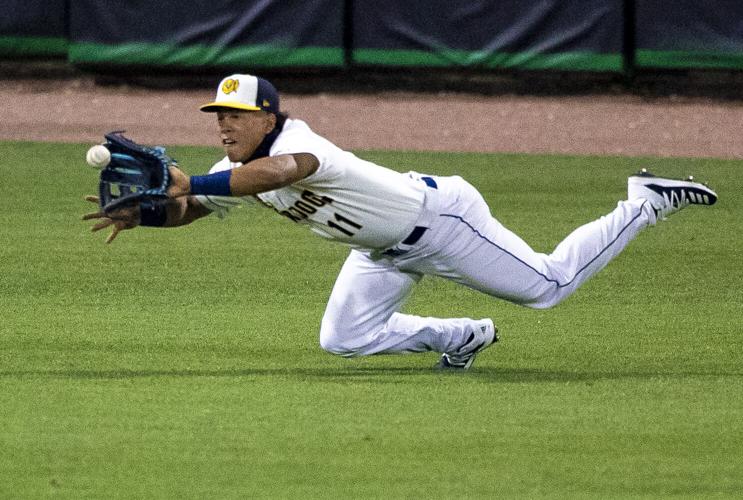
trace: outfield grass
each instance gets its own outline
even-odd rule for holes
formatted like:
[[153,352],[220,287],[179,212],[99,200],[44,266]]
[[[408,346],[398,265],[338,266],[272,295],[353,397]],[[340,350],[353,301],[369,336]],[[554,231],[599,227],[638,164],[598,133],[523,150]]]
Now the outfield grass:
[[[690,209],[645,232],[609,267],[556,309],[539,311],[517,307],[435,279],[423,280],[405,309],[421,315],[492,316],[500,327],[503,342],[482,354],[468,374],[442,374],[431,370],[435,354],[346,360],[322,352],[317,341],[319,322],[336,274],[347,252],[263,209],[246,209],[223,221],[206,219],[184,229],[141,229],[124,233],[109,247],[78,218],[88,209],[81,196],[96,190],[96,173],[83,165],[86,145],[37,144],[0,142],[0,272],[0,498],[659,498],[739,498],[743,492],[743,258],[743,179],[739,162],[707,159],[639,159],[591,157],[363,152],[361,156],[403,170],[462,175],[480,188],[501,221],[546,253],[573,228],[611,210],[626,191],[626,175],[643,165],[668,175],[696,174],[716,187],[722,201],[711,209]],[[179,147],[171,150],[189,172],[203,172],[219,155],[218,150]]]

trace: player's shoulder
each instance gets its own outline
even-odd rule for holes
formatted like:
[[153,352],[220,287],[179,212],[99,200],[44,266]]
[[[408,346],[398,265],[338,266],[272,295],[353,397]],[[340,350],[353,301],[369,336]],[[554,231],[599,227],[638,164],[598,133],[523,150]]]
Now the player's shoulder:
[[280,133],[272,145],[270,153],[271,156],[286,154],[300,153],[304,152],[313,154],[322,162],[325,157],[332,155],[338,150],[338,147],[328,140],[314,132],[305,121],[297,119],[287,119]]
[[306,136],[313,136],[317,135],[310,127],[307,123],[300,119],[287,118],[281,131],[278,138],[285,138],[297,136],[297,137]]

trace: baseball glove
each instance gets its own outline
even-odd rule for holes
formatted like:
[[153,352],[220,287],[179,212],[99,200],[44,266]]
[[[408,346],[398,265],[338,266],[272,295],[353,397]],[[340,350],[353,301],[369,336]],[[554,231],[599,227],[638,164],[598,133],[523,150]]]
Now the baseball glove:
[[110,163],[100,172],[99,194],[99,202],[102,209],[107,214],[120,208],[136,205],[145,200],[163,199],[167,197],[166,193],[170,178],[168,167],[172,165],[177,167],[177,162],[165,153],[165,148],[160,146],[149,147],[138,144],[122,135],[122,131],[115,131],[104,135],[107,141],[104,145],[111,153]]

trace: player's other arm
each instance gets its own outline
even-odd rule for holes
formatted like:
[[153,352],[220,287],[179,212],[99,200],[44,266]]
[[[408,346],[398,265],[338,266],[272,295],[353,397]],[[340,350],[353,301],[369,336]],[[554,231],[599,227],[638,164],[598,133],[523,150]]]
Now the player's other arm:
[[[82,220],[97,220],[91,231],[95,232],[110,227],[112,230],[105,243],[111,243],[121,231],[134,228],[140,225],[146,225],[164,227],[174,227],[188,224],[199,218],[209,215],[211,211],[200,203],[196,197],[187,196],[175,199],[160,200],[149,206],[138,205],[121,208],[107,214],[102,210],[84,215]],[[97,205],[100,199],[96,196],[86,196],[86,200]]]
[[299,153],[258,159],[236,168],[208,175],[191,177],[178,169],[171,168],[171,184],[168,190],[168,195],[176,199],[191,194],[242,196],[252,195],[276,189],[293,184],[307,177],[316,171],[320,163],[314,155],[307,153]]
[[175,199],[169,198],[166,203],[166,217],[164,227],[174,227],[186,225],[198,219],[206,216],[210,214],[211,210],[201,204],[195,196],[187,196]]

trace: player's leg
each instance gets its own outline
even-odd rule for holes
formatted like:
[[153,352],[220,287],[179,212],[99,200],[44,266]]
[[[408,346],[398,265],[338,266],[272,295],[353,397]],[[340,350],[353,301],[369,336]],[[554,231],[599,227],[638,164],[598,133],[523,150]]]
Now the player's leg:
[[449,207],[449,213],[442,214],[435,237],[448,239],[450,243],[442,244],[442,251],[437,258],[440,270],[439,274],[494,296],[533,308],[547,308],[555,305],[575,291],[583,283],[614,259],[642,229],[655,222],[655,212],[646,200],[621,201],[612,212],[575,230],[548,255],[536,252],[523,240],[492,217],[486,204],[479,193],[467,183],[461,183],[458,201]]
[[321,324],[320,341],[322,347],[329,352],[347,357],[387,353],[406,353],[432,351],[443,353],[454,353],[469,342],[479,342],[480,337],[490,335],[488,344],[492,342],[495,333],[490,320],[475,320],[467,318],[443,319],[402,314],[398,312],[412,288],[421,278],[421,274],[402,272],[388,259],[373,261],[364,253],[355,250],[350,253],[340,272],[333,289]]
[[450,236],[454,248],[461,247],[463,241],[467,243],[467,252],[450,252],[443,262],[453,263],[454,270],[452,278],[479,290],[529,307],[544,308],[554,306],[571,294],[588,279],[602,269],[613,259],[646,227],[690,205],[713,205],[718,197],[708,186],[695,182],[692,178],[681,180],[656,177],[644,170],[628,180],[628,201],[620,201],[612,212],[575,230],[548,255],[535,252],[520,238],[505,228],[491,216],[489,209],[479,193],[465,181],[459,183],[457,201],[450,206],[451,212],[442,216],[448,220],[437,232]]
[[536,253],[520,238],[505,228],[490,215],[490,211],[479,193],[467,183],[459,183],[460,194],[450,217],[449,225],[453,224],[457,227],[444,228],[445,234],[450,233],[471,243],[470,252],[462,258],[456,260],[459,281],[496,296],[506,298],[529,307],[542,308],[551,307],[566,298],[588,279],[605,267],[613,259],[646,227],[690,205],[714,205],[718,195],[707,186],[694,181],[692,177],[680,180],[657,177],[644,170],[628,179],[628,201],[620,201],[612,212],[575,230],[548,255]]

